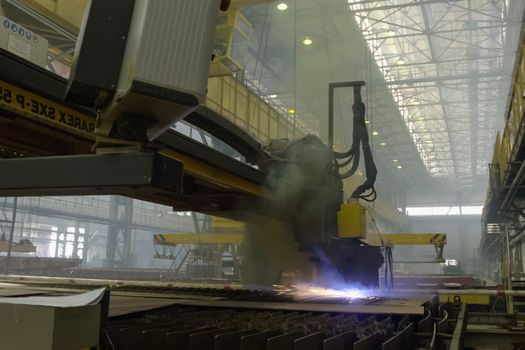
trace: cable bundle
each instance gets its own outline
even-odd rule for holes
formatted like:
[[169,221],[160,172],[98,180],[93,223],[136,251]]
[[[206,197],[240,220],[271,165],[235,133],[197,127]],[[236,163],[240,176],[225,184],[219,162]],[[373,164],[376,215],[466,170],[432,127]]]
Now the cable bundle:
[[354,105],[352,106],[353,114],[353,136],[352,145],[349,151],[345,153],[333,152],[336,159],[335,164],[339,170],[350,165],[350,169],[339,176],[344,179],[354,175],[358,167],[362,148],[365,167],[366,177],[365,182],[356,188],[350,198],[358,198],[370,202],[374,201],[377,197],[374,186],[377,175],[377,169],[374,162],[369,141],[368,131],[365,121],[365,106],[362,102],[359,88],[354,88]]

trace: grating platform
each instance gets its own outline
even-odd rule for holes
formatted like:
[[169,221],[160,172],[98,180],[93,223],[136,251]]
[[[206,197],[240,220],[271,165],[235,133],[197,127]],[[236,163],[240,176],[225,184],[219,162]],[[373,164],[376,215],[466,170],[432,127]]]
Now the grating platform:
[[220,350],[247,349],[251,350],[262,349],[272,350],[285,349],[307,350],[312,349],[355,349],[373,349],[384,343],[396,343],[397,347],[382,347],[386,349],[413,349],[416,342],[414,335],[415,329],[413,321],[407,316],[401,318],[370,316],[364,318],[358,315],[305,312],[263,311],[225,309],[211,310],[188,307],[177,306],[131,319],[127,318],[111,321],[109,327],[109,336],[116,349],[211,349]]

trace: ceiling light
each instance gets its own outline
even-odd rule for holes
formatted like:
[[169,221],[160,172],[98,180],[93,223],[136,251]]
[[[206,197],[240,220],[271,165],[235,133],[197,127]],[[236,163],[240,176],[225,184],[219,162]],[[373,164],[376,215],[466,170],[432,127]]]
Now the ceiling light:
[[385,36],[390,37],[392,37],[396,35],[396,32],[392,30],[390,30],[386,32],[385,35]]
[[374,136],[376,136],[380,134],[376,131],[373,131],[372,134]]
[[402,58],[398,58],[397,62],[396,60],[396,65],[401,65],[405,64],[405,62]]
[[431,144],[432,142],[432,140],[427,140],[425,141],[427,144]]
[[398,169],[402,169],[402,165],[398,165],[397,168]]
[[272,94],[268,96],[268,97],[273,99],[277,97],[277,95],[276,94]]
[[419,101],[416,99],[412,99],[409,104],[414,105],[420,105],[420,101]]
[[279,3],[277,6],[277,9],[281,11],[284,11],[288,9],[288,5],[286,3],[282,2],[283,3]]
[[420,115],[418,118],[419,121],[423,121],[424,119],[424,115]]
[[380,142],[380,144],[378,145],[382,146],[386,146],[386,142]]
[[303,44],[307,46],[311,45],[313,42],[311,38],[307,36],[303,41]]
[[365,124],[368,124],[366,125],[370,124],[370,121],[369,120],[365,120]]
[[288,112],[290,115],[294,115],[296,113],[295,109],[289,109]]
[[393,159],[393,162],[396,163],[399,161],[397,159]]

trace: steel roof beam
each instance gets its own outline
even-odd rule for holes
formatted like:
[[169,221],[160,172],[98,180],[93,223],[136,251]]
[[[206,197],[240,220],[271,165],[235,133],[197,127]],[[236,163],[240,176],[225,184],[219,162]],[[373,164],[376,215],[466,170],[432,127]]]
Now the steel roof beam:
[[[420,8],[422,15],[425,28],[425,34],[427,38],[428,42],[429,51],[430,51],[431,60],[434,61],[438,58],[433,42],[431,35],[432,31],[429,20],[424,1],[420,0],[419,2]],[[444,117],[444,121],[446,126],[448,139],[450,150],[451,155],[453,163],[455,177],[457,177],[458,173],[456,157],[456,153],[454,147],[454,140],[452,139],[452,135],[450,131],[450,126],[446,118],[447,117],[447,113],[444,105],[442,105],[442,112]],[[438,85],[439,96],[441,101],[445,101],[445,97],[441,85]],[[439,67],[440,66],[436,65],[436,73],[437,77],[440,77],[440,72]]]
[[[478,90],[478,78],[474,75],[475,71],[479,71],[479,62],[470,62],[470,68],[473,74],[470,80],[468,91],[469,117],[470,143],[470,169],[471,177],[477,173],[478,151],[478,124],[477,119],[479,111],[478,108],[479,95]],[[473,48],[472,28],[470,25],[467,34],[468,49]],[[468,5],[468,19],[470,23],[472,20],[472,0],[468,0],[467,7]]]
[[[370,13],[368,12],[396,9],[411,7],[416,6],[421,4],[424,5],[424,4],[428,5],[440,3],[446,3],[448,4],[456,2],[461,0],[420,0],[420,3],[412,2],[400,4],[369,7],[357,10],[350,11],[354,14],[364,12]],[[370,1],[365,1],[351,2],[347,4],[352,5],[360,5],[369,3],[374,4],[378,2],[374,0],[368,0]]]
[[[391,81],[386,81],[385,84],[389,86],[396,85],[403,85],[420,83],[437,82],[441,82],[459,80],[467,80],[471,78],[471,74],[463,74],[459,75],[455,75],[445,76],[440,75],[427,77],[408,79],[399,80]],[[482,78],[497,77],[508,77],[503,74],[502,70],[498,69],[487,72],[479,73],[478,77]],[[464,83],[468,85],[468,81]]]

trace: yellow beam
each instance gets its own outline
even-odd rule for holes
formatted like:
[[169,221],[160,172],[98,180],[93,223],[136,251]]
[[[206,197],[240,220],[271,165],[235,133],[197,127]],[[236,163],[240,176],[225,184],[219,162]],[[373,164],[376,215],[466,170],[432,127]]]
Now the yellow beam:
[[244,239],[244,234],[225,234],[195,233],[163,233],[161,234],[155,234],[153,238],[154,244],[174,245],[181,244],[227,244],[238,245],[242,243]]
[[462,294],[455,294],[451,289],[451,292],[446,294],[441,294],[440,292],[439,299],[440,302],[462,302],[467,304],[480,305],[488,305],[490,302],[490,295]]
[[85,138],[94,138],[95,119],[63,105],[55,102],[16,86],[0,80],[0,109],[5,109],[33,120],[47,124],[79,135]]
[[160,152],[161,154],[171,158],[176,159],[182,162],[185,172],[194,176],[215,184],[220,187],[243,192],[254,195],[263,196],[263,192],[261,187],[254,183],[231,174],[227,172],[214,167],[208,164],[173,150],[165,149]]
[[394,233],[392,234],[381,234],[381,236],[374,236],[372,240],[371,244],[381,244],[381,237],[384,245],[426,245],[443,246],[447,243],[446,238],[446,234],[442,233]]
[[211,219],[211,228],[216,229],[226,229],[240,231],[244,231],[245,229],[245,223],[239,221],[222,218],[223,217],[212,216]]

